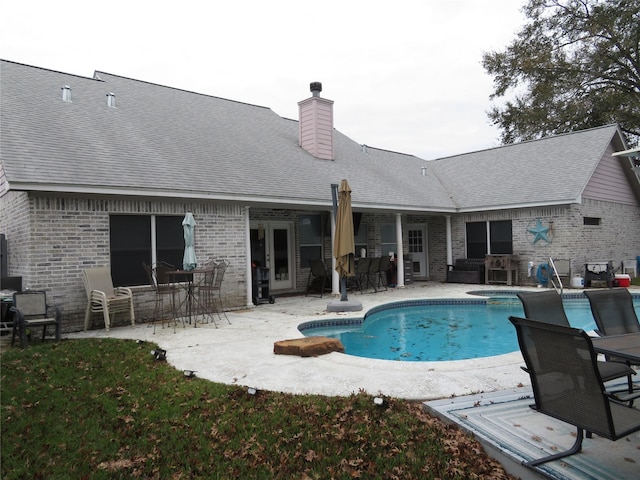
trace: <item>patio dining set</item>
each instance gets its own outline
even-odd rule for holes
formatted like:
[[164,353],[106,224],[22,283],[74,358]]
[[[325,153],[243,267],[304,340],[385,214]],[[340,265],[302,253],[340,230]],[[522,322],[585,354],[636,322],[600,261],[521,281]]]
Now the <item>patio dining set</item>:
[[155,293],[154,324],[154,333],[156,325],[159,321],[164,329],[165,321],[173,323],[175,329],[178,323],[187,324],[197,326],[199,320],[206,323],[210,321],[217,327],[216,317],[220,320],[224,319],[230,323],[224,310],[222,298],[222,291],[224,276],[229,264],[227,260],[210,260],[201,267],[190,270],[176,269],[173,265],[163,262],[158,262],[153,265],[143,265]]
[[[374,293],[387,290],[389,286],[395,286],[396,280],[396,272],[395,263],[390,256],[381,256],[379,257],[363,257],[355,259],[355,269],[353,277],[347,277],[347,288],[351,290],[358,290],[361,294],[372,289]],[[331,292],[332,286],[332,276],[333,272],[330,261],[316,260],[309,260],[309,275],[305,295],[316,293],[322,297],[325,292]]]
[[640,362],[640,325],[630,292],[625,288],[583,291],[588,298],[597,329],[597,337],[591,337],[583,330],[571,327],[563,309],[562,298],[556,290],[517,293],[524,307],[525,318],[509,317],[516,330],[520,349],[525,361],[524,369],[530,376],[535,402],[531,407],[539,412],[567,423],[576,427],[575,442],[569,449],[559,452],[555,449],[544,456],[523,461],[524,465],[536,469],[542,465],[580,452],[585,435],[590,439],[594,434],[615,441],[640,430],[640,410],[634,406],[634,400],[640,398],[640,389],[633,380]]

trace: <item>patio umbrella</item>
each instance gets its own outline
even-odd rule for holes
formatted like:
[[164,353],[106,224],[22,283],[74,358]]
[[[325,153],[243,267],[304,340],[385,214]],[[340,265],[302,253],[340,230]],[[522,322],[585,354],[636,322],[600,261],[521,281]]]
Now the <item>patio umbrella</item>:
[[354,232],[351,201],[351,189],[346,179],[343,179],[338,190],[338,206],[336,220],[336,226],[334,242],[334,254],[336,261],[336,270],[341,278],[341,292],[342,296],[341,300],[346,300],[346,277],[351,277],[355,275],[355,266],[354,262],[355,250]]
[[190,271],[196,268],[197,264],[194,245],[194,232],[196,223],[192,213],[187,212],[182,222],[184,234],[185,246],[183,261],[183,270]]

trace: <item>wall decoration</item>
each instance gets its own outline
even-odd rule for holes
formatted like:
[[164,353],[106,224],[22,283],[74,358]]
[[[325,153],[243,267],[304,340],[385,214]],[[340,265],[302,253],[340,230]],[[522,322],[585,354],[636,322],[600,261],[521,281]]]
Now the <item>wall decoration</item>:
[[531,243],[535,245],[538,241],[544,241],[546,245],[552,243],[552,222],[547,222],[547,226],[544,226],[540,218],[536,218],[535,225],[531,225],[526,229],[531,238]]

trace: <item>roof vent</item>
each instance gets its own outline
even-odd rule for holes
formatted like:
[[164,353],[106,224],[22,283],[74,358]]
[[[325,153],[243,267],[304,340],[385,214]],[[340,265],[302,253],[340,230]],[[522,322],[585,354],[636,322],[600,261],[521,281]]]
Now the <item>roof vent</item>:
[[116,105],[115,100],[115,94],[111,92],[110,92],[106,94],[107,99],[107,103],[108,107],[115,108]]
[[68,102],[72,101],[71,100],[71,87],[67,85],[64,86],[60,88],[62,88],[62,100]]

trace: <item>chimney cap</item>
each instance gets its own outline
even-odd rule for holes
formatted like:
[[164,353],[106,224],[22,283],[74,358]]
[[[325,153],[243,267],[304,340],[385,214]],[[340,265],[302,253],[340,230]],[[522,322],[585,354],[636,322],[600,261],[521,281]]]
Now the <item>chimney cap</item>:
[[313,94],[315,96],[319,96],[319,94],[322,90],[322,83],[320,82],[311,82],[310,85],[310,90]]

